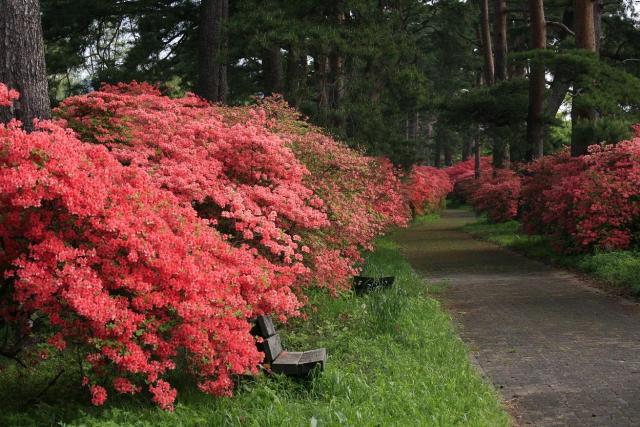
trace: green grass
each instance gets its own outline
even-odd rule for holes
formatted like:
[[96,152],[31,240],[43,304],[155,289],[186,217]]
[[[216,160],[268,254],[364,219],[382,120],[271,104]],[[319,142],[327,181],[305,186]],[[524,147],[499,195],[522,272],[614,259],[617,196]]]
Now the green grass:
[[169,426],[436,426],[506,426],[510,422],[493,389],[485,384],[470,365],[464,345],[458,337],[449,318],[436,301],[430,298],[422,280],[400,256],[397,246],[388,239],[380,239],[375,252],[369,255],[365,275],[397,275],[397,287],[359,297],[349,294],[335,300],[319,293],[310,296],[317,310],[311,311],[308,321],[296,321],[280,328],[286,347],[293,350],[327,346],[329,358],[325,372],[309,380],[294,380],[283,377],[261,377],[241,380],[235,398],[213,398],[197,391],[186,377],[175,376],[179,394],[175,412],[162,412],[149,403],[145,396],[112,399],[102,408],[95,408],[88,404],[84,393],[71,386],[72,376],[66,377],[48,393],[41,403],[24,405],[27,396],[33,396],[51,374],[56,372],[55,362],[50,362],[50,372],[37,377],[21,376],[12,368],[0,373],[0,425]]
[[549,240],[541,236],[529,236],[522,232],[520,223],[516,221],[494,224],[483,218],[477,222],[464,226],[463,230],[475,236],[518,251],[530,256],[561,266],[576,269],[588,274],[621,292],[640,296],[640,252],[632,251],[619,251],[577,255],[566,255],[554,250]]
[[436,213],[432,213],[424,215],[418,216],[414,219],[414,223],[417,224],[429,224],[434,222],[441,218],[440,214]]

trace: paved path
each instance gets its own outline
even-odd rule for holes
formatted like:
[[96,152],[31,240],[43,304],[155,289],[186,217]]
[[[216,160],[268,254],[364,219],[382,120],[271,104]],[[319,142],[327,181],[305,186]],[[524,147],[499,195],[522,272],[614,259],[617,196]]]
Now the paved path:
[[457,228],[473,220],[471,213],[449,209],[438,222],[416,226],[401,232],[397,239],[413,266],[433,282],[449,284],[438,296],[460,324],[461,334],[483,372],[502,394],[506,402],[514,408],[516,422],[522,425],[549,426],[640,426],[640,305],[590,289],[576,276],[502,249],[490,243],[475,240]]

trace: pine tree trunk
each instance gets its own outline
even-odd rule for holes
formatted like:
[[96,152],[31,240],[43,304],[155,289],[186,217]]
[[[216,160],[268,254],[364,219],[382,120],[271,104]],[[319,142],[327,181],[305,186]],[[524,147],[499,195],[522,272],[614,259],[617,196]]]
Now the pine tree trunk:
[[449,144],[445,144],[444,149],[444,162],[446,167],[452,166],[453,162],[452,157],[452,153],[451,148]]
[[474,145],[474,141],[470,138],[463,141],[462,148],[461,159],[463,162],[468,160],[470,157],[473,150]]
[[481,29],[480,38],[483,51],[484,65],[484,78],[486,86],[490,86],[494,84],[495,74],[495,69],[490,29],[489,16],[489,5],[488,0],[480,0],[481,20]]
[[494,0],[494,28],[495,50],[495,81],[503,81],[507,79],[507,19],[506,0]]
[[314,58],[315,68],[317,75],[318,107],[321,123],[326,125],[328,121],[329,104],[330,100],[329,89],[329,60],[327,55],[323,54],[319,54]]
[[269,96],[276,93],[281,94],[284,92],[284,70],[282,54],[280,48],[276,46],[265,49],[262,62],[264,82],[265,95]]
[[474,153],[474,171],[475,171],[474,175],[475,179],[480,179],[481,177],[481,146],[480,137],[478,134],[475,138]]
[[438,168],[440,168],[442,164],[442,146],[440,141],[437,137],[436,140],[434,152],[434,166]]
[[14,103],[14,107],[0,107],[0,122],[7,122],[13,118],[19,119],[27,130],[33,130],[33,118],[44,119],[50,118],[51,112],[45,63],[43,36],[42,32],[39,0],[0,0],[0,82],[20,92],[20,99]]
[[[543,156],[544,146],[544,118],[545,96],[546,83],[545,78],[545,66],[541,63],[532,63],[529,78],[529,106],[527,122],[528,160],[532,160]],[[532,46],[535,49],[546,49],[546,24],[545,20],[543,0],[529,0],[529,7],[531,22]]]
[[[573,128],[571,146],[571,152],[572,156],[578,156],[586,154],[589,146],[597,142],[593,138],[589,136],[591,132],[585,129],[595,122],[596,116],[594,108],[584,106],[579,106],[575,100],[589,88],[582,88],[574,87],[574,98],[571,116]],[[592,0],[574,0],[575,35],[577,48],[597,53],[597,49],[598,43],[596,39],[596,7],[599,6],[599,2]]]
[[296,46],[291,45],[288,52],[286,70],[286,99],[292,106],[297,107],[300,103],[301,92],[303,81],[303,77],[306,73],[306,55],[301,52]]
[[227,42],[224,27],[228,21],[229,11],[228,0],[202,0],[200,8],[199,39],[199,78],[196,92],[202,97],[213,102],[226,102],[228,91],[226,56]]

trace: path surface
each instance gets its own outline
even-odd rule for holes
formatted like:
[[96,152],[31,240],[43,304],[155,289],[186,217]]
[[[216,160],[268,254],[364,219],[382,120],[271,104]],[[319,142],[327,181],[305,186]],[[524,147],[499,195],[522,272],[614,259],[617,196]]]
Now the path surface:
[[448,209],[438,222],[413,227],[402,232],[396,239],[413,266],[433,282],[449,284],[438,296],[460,324],[461,334],[483,372],[502,394],[506,402],[514,407],[516,422],[522,425],[549,426],[640,426],[640,305],[590,289],[576,276],[502,249],[490,243],[475,240],[457,228],[474,220],[471,213]]

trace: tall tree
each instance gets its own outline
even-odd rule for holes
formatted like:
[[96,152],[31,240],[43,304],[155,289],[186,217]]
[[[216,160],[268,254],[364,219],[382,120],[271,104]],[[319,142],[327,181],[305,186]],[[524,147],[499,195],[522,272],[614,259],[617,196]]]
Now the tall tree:
[[507,36],[507,13],[506,0],[494,0],[494,32],[495,54],[495,81],[503,81],[507,79],[507,55],[508,51]]
[[[528,146],[527,155],[529,161],[539,157],[542,157],[544,148],[544,120],[545,98],[546,81],[545,80],[545,65],[538,60],[534,60],[531,64],[529,79],[529,106],[527,122],[527,138]],[[532,48],[535,49],[546,49],[546,26],[543,0],[529,0],[529,6]]]
[[489,0],[480,0],[481,24],[480,36],[484,62],[483,73],[485,84],[491,86],[495,80],[495,68],[491,35],[489,15]]
[[40,12],[40,5],[38,0],[0,0],[0,81],[17,90],[21,93],[21,97],[12,108],[0,108],[0,121],[6,122],[12,118],[16,118],[23,122],[26,129],[31,130],[34,118],[49,118],[51,113],[45,64],[44,49]]
[[271,46],[268,48],[264,49],[263,59],[262,60],[265,95],[279,94],[283,94],[285,87],[285,80],[283,60],[283,56],[279,47],[277,46]]
[[229,0],[202,0],[200,8],[199,37],[199,75],[197,89],[197,93],[204,98],[214,102],[226,102],[228,93],[227,70],[227,49],[226,26],[229,16]]
[[[589,146],[598,141],[593,140],[592,133],[587,129],[592,125],[596,118],[595,110],[591,106],[581,105],[579,98],[582,96],[587,88],[580,87],[576,84],[574,87],[572,111],[571,115],[573,127],[571,146],[571,153],[574,157],[586,154]],[[596,7],[600,3],[594,0],[574,0],[574,27],[576,43],[576,47],[593,53],[597,53],[598,42],[596,38]]]

